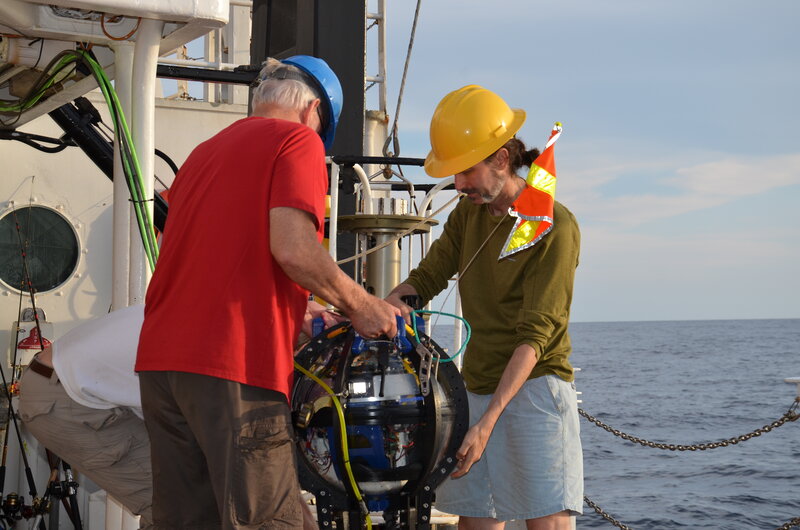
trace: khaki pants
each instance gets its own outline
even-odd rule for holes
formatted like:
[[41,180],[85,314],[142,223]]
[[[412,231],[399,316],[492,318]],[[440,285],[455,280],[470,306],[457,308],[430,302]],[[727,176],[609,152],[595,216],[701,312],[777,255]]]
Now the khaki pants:
[[30,370],[26,370],[20,381],[19,414],[26,426],[38,441],[105,490],[133,513],[141,515],[140,528],[151,528],[152,476],[150,462],[150,446],[144,422],[128,408],[94,409],[77,403],[69,397],[55,374],[49,379]]
[[302,502],[296,473],[289,408],[284,395],[278,392],[202,375],[178,372],[140,372],[139,376],[145,420],[151,439],[154,480],[153,514],[156,530],[278,529],[299,529],[303,526]]

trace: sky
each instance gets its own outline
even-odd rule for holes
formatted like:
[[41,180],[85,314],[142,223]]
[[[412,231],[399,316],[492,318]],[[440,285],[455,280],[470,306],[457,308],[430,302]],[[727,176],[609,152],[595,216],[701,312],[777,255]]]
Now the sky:
[[[478,84],[498,93],[513,107],[525,108],[529,116],[518,136],[531,146],[542,147],[555,120],[563,123],[564,131],[556,146],[557,198],[576,215],[582,231],[582,246],[572,308],[572,321],[600,321],[800,318],[800,101],[800,35],[795,26],[800,17],[800,4],[794,0],[741,1],[737,0],[563,0],[427,1],[423,1],[398,121],[401,156],[424,157],[428,151],[428,122],[443,95],[466,84]],[[389,114],[393,120],[416,2],[412,0],[387,1]],[[433,182],[419,169],[406,172],[417,182]]]

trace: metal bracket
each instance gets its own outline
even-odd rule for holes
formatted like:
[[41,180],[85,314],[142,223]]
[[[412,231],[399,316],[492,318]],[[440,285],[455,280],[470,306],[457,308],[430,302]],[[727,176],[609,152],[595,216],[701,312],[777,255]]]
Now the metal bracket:
[[426,397],[430,394],[430,382],[431,376],[435,371],[438,366],[439,358],[438,352],[435,356],[422,342],[418,342],[415,349],[417,353],[421,358],[418,376],[422,395]]

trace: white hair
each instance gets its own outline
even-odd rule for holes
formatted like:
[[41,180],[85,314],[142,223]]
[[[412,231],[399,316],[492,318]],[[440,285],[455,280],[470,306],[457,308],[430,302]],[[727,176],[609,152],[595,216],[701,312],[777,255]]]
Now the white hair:
[[315,91],[305,83],[294,78],[286,78],[278,77],[284,72],[289,72],[299,78],[305,74],[294,65],[285,64],[273,58],[268,58],[259,74],[260,84],[253,90],[252,103],[253,110],[263,104],[273,104],[296,110],[302,110],[312,101],[317,98]]

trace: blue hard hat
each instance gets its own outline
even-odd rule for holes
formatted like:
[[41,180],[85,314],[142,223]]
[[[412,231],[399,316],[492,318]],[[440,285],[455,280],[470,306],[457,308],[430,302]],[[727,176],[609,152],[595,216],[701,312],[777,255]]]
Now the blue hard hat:
[[343,99],[343,92],[339,79],[325,61],[316,57],[305,55],[297,55],[281,60],[282,63],[295,66],[310,76],[313,81],[317,84],[317,88],[321,95],[321,104],[327,115],[327,120],[323,125],[324,129],[319,133],[326,149],[330,148],[334,140],[336,129],[342,109]]

